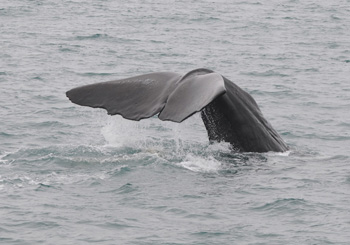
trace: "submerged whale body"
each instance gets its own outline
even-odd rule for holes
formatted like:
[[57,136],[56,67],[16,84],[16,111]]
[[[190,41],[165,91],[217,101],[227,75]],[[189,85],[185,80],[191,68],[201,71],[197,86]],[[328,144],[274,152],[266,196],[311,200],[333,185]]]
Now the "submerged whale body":
[[78,87],[68,91],[65,95],[74,103],[84,106],[89,106],[95,108],[105,108],[110,115],[119,114],[125,118],[136,121],[158,115],[159,119],[177,122],[181,122],[197,112],[201,112],[201,116],[207,131],[210,141],[229,142],[236,150],[244,152],[266,152],[271,151],[282,152],[289,149],[280,136],[263,116],[256,102],[250,95],[228,79],[219,74],[207,69],[196,69],[184,75],[171,72],[160,72],[147,74],[124,79],[99,83]]

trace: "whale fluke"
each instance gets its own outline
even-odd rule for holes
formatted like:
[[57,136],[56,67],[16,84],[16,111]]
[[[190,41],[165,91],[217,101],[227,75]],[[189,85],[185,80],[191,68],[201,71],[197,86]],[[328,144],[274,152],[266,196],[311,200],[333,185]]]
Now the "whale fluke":
[[[133,77],[125,79],[99,83],[78,87],[68,91],[66,94],[71,101],[79,105],[106,109],[109,115],[119,114],[128,119],[136,121],[154,116],[160,112],[159,117],[162,120],[167,120],[177,122],[181,122],[193,114],[199,111],[218,96],[225,92],[224,82],[222,76],[216,73],[196,74],[186,74],[184,77],[179,74],[170,72],[157,72]],[[196,100],[192,99],[196,96]]]

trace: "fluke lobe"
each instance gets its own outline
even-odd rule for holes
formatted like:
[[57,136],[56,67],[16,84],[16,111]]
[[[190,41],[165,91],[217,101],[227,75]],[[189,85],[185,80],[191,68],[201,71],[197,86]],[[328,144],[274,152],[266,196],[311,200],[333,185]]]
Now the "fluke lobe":
[[106,109],[109,115],[119,114],[125,118],[136,121],[158,115],[159,119],[177,122],[181,122],[200,110],[210,141],[229,142],[237,150],[243,152],[266,152],[271,151],[282,152],[288,150],[287,145],[262,114],[255,100],[246,92],[225,77],[209,69],[196,69],[184,75],[171,72],[157,72],[124,79],[93,84],[75,88],[66,92],[67,97],[74,103],[80,105]]

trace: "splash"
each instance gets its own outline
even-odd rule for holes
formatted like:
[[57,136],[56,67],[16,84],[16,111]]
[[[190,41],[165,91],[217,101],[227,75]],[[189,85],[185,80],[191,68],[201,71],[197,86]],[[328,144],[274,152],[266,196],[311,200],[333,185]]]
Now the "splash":
[[121,116],[109,117],[106,125],[101,129],[101,133],[109,146],[118,147],[126,146],[145,149],[156,147],[159,151],[169,149],[179,152],[190,145],[201,144],[208,141],[206,132],[203,123],[197,114],[180,124],[172,122],[162,121],[155,117],[145,120],[137,121],[137,122],[124,119]]
[[108,147],[122,148],[127,147],[136,150],[141,154],[152,155],[172,165],[190,170],[195,172],[210,173],[218,172],[221,166],[220,157],[217,160],[218,152],[230,153],[230,149],[229,144],[224,143],[216,144],[209,144],[204,125],[198,114],[186,120],[181,124],[161,121],[157,118],[152,118],[136,122],[123,119],[121,116],[109,117],[106,125],[101,129],[101,133],[105,139]]

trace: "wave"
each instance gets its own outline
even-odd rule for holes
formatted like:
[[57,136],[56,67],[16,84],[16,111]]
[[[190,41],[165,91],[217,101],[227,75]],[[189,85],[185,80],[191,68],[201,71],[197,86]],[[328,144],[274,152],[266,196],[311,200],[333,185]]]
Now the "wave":
[[107,38],[110,37],[106,34],[102,34],[96,33],[98,34],[94,34],[86,36],[76,36],[77,41],[78,40],[82,40],[95,39],[103,38]]
[[282,73],[277,72],[272,70],[267,70],[269,71],[259,72],[256,71],[252,72],[242,72],[239,74],[245,75],[259,77],[285,77],[289,76],[289,75]]

